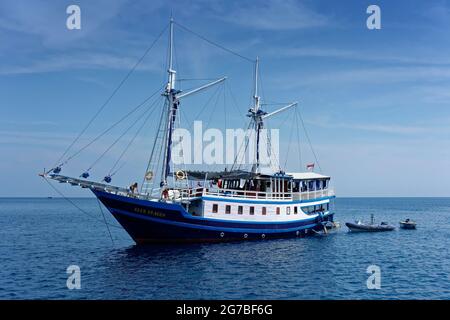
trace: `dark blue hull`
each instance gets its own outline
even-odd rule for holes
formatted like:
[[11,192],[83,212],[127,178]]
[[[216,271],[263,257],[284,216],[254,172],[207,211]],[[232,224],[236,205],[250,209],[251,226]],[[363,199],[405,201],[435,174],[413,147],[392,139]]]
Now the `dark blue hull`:
[[322,221],[333,221],[333,214],[326,215],[321,222],[318,218],[292,222],[237,222],[204,218],[193,216],[186,212],[182,205],[136,199],[93,190],[96,195],[133,239],[137,244],[150,243],[172,243],[201,242],[218,242],[229,241],[301,237],[314,234],[313,230],[322,230]]

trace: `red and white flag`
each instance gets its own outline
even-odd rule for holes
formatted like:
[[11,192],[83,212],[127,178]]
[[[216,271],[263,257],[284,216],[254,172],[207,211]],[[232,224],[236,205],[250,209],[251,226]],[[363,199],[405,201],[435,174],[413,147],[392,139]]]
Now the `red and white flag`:
[[306,165],[306,169],[308,170],[311,170],[311,172],[314,168],[314,163],[310,163]]

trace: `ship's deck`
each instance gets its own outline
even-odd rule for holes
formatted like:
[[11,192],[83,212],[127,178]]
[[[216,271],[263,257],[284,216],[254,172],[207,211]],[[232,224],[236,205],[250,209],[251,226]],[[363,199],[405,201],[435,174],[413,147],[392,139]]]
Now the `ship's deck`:
[[[166,200],[176,202],[192,201],[207,196],[226,198],[241,199],[266,200],[291,201],[311,200],[336,196],[333,188],[327,188],[322,190],[298,192],[264,192],[217,188],[198,187],[194,188],[172,188],[168,189],[168,194]],[[132,193],[129,189],[121,187],[114,186],[107,184],[60,175],[53,174],[48,177],[61,183],[67,183],[73,186],[98,190],[144,200],[158,200],[161,198],[156,194]]]

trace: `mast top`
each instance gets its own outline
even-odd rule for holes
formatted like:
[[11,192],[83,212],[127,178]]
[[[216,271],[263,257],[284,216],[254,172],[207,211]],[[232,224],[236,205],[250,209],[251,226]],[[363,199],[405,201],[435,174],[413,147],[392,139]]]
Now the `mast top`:
[[170,24],[169,39],[169,56],[168,75],[168,83],[166,88],[166,92],[171,92],[174,88],[175,90],[175,78],[176,72],[173,68],[173,28],[174,20],[171,14],[169,26]]
[[258,82],[259,62],[259,58],[257,55],[255,62],[255,68],[254,83],[254,97],[253,95],[254,100],[254,104],[253,109],[255,113],[258,112],[258,111],[260,107],[260,98],[258,94]]

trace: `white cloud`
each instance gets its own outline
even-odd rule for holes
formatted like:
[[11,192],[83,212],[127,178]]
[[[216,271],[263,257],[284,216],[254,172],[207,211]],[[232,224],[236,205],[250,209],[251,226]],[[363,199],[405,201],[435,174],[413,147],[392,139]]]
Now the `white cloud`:
[[262,30],[292,30],[315,27],[320,27],[329,24],[328,18],[323,15],[316,12],[301,2],[290,0],[271,0],[269,1],[247,3],[239,1],[235,8],[228,9],[228,14],[218,16],[223,20],[237,24]]
[[264,53],[269,56],[276,58],[301,58],[306,57],[319,58],[346,59],[344,60],[362,61],[386,63],[425,65],[450,65],[450,59],[445,56],[439,56],[426,51],[422,54],[415,53],[415,55],[410,54],[406,55],[403,53],[390,53],[374,51],[365,51],[349,49],[343,49],[324,47],[293,47],[289,48],[283,48],[283,50],[269,48]]
[[357,68],[342,70],[336,70],[330,69],[322,70],[313,74],[305,74],[300,78],[295,70],[288,73],[271,78],[276,85],[283,84],[283,89],[290,90],[305,86],[310,86],[321,85],[334,87],[352,84],[381,84],[404,83],[411,83],[419,81],[422,83],[431,83],[446,80],[450,80],[450,67],[420,66],[398,67],[399,66],[387,67],[385,66],[381,67]]
[[[62,55],[56,55],[40,60],[35,60],[27,64],[17,65],[0,65],[0,74],[4,75],[19,74],[28,74],[35,73],[52,72],[77,69],[84,69],[129,70],[135,65],[138,59],[127,56],[122,56],[106,53],[79,53],[70,56],[61,54]],[[161,71],[161,59],[147,59],[138,66],[136,70],[145,71]]]

